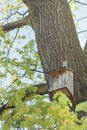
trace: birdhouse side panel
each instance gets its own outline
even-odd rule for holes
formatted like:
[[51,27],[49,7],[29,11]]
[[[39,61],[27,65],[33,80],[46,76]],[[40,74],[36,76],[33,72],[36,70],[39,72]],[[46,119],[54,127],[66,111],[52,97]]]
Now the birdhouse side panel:
[[73,72],[71,71],[66,71],[63,75],[64,87],[67,87],[68,89],[72,94],[73,96]]

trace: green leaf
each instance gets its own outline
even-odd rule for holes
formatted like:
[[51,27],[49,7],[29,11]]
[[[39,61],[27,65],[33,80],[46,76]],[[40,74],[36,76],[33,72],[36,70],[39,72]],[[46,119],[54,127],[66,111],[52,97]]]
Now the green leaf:
[[76,111],[83,111],[87,112],[87,102],[83,102],[79,104],[76,106]]
[[0,31],[0,37],[4,38],[5,36],[5,32],[1,30]]
[[2,126],[2,130],[10,130],[10,126],[9,125],[4,123]]

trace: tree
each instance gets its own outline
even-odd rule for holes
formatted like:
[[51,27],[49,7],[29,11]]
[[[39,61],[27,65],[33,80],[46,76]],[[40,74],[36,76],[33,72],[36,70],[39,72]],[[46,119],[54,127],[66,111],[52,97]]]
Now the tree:
[[31,25],[35,32],[38,50],[38,51],[46,79],[46,80],[48,84],[48,74],[47,74],[49,71],[56,70],[60,69],[62,67],[63,61],[67,61],[68,63],[68,67],[72,68],[74,72],[74,93],[75,101],[76,103],[80,101],[86,100],[87,95],[86,91],[87,87],[87,79],[86,81],[87,73],[87,65],[85,57],[83,52],[80,46],[79,42],[75,28],[71,13],[69,6],[67,2],[67,1],[60,0],[52,1],[38,1],[24,0],[23,2],[28,6],[29,10],[29,16],[27,16],[23,19],[16,22],[11,23],[3,26],[3,30],[8,31],[13,29],[19,27],[29,24]]
[[32,26],[35,31],[38,49],[38,50],[43,68],[44,72],[46,76],[46,81],[48,78],[47,72],[60,69],[62,67],[63,61],[67,61],[68,62],[68,66],[74,70],[74,94],[76,102],[84,100],[86,100],[87,95],[86,92],[87,81],[86,80],[87,69],[86,64],[87,66],[86,60],[84,57],[84,55],[79,43],[75,29],[74,23],[71,14],[70,9],[68,5],[67,1],[59,0],[48,2],[49,1],[42,2],[44,1],[39,1],[33,2],[30,0],[28,1],[24,0],[24,1],[30,9],[32,13],[31,12],[30,17],[32,22]]
[[[3,29],[7,31],[11,30],[15,28],[23,26],[29,24],[31,25],[35,32],[37,42],[38,50],[40,57],[41,61],[45,76],[46,76],[46,80],[48,83],[48,77],[47,73],[48,71],[57,70],[61,68],[64,60],[68,62],[68,66],[74,70],[74,90],[75,102],[86,100],[87,95],[86,94],[86,84],[87,86],[86,79],[87,68],[86,65],[87,65],[86,61],[84,57],[85,57],[81,48],[79,42],[75,28],[71,13],[68,3],[65,1],[58,1],[58,0],[54,2],[42,1],[36,1],[32,2],[31,0],[26,1],[26,0],[22,1],[28,6],[29,10],[29,16],[27,16],[22,20],[20,20],[11,24],[12,23],[3,26]],[[56,7],[55,5],[56,3]],[[66,11],[66,15],[65,13]]]
[[[48,77],[47,72],[50,71],[57,69],[56,70],[60,69],[62,67],[63,61],[67,61],[68,62],[68,66],[74,70],[74,94],[76,102],[84,100],[86,100],[87,95],[86,94],[86,84],[87,86],[86,79],[86,74],[87,72],[86,61],[84,57],[84,55],[79,43],[75,29],[75,28],[71,14],[70,9],[67,2],[65,1],[60,1],[58,0],[54,2],[54,1],[49,2],[47,1],[36,1],[32,2],[31,0],[28,1],[24,0],[24,4],[25,2],[29,8],[30,14],[29,18],[30,16],[31,25],[35,32],[37,42],[38,50],[43,68],[46,78],[47,83],[48,81],[47,82]],[[66,11],[66,15],[65,13]]]
[[[29,10],[24,13],[14,12],[21,15],[25,18],[20,19],[15,22],[3,24],[2,29],[4,30],[4,33],[1,29],[0,36],[1,40],[4,41],[3,51],[1,54],[0,62],[3,72],[0,73],[0,76],[6,77],[8,73],[12,74],[12,81],[7,90],[0,87],[1,90],[0,99],[1,104],[0,111],[1,116],[0,117],[4,122],[3,129],[18,128],[25,127],[29,128],[34,129],[35,124],[37,124],[43,128],[53,129],[55,124],[60,130],[69,128],[74,129],[86,129],[86,118],[79,121],[76,115],[77,112],[82,110],[83,117],[87,115],[86,111],[84,114],[86,110],[86,103],[84,103],[84,110],[79,106],[73,114],[72,110],[72,106],[69,100],[65,96],[59,93],[53,97],[56,101],[48,103],[43,100],[46,97],[42,96],[35,96],[39,93],[42,94],[47,93],[47,87],[46,90],[44,84],[39,87],[37,85],[38,90],[33,86],[23,81],[22,82],[24,75],[26,79],[33,79],[34,71],[40,72],[36,70],[39,58],[37,54],[36,50],[34,50],[34,45],[35,41],[31,40],[25,45],[20,49],[17,48],[17,52],[21,55],[21,61],[18,61],[18,59],[12,58],[9,57],[9,53],[15,40],[18,33],[19,29],[17,31],[16,35],[13,40],[9,39],[9,35],[5,36],[5,32],[24,26],[29,24],[34,30],[36,35],[36,39],[39,53],[42,65],[46,79],[48,86],[48,71],[57,70],[62,67],[63,61],[67,61],[69,66],[74,70],[74,86],[75,94],[74,92],[75,99],[75,103],[78,103],[80,101],[86,100],[86,70],[87,72],[86,65],[86,54],[82,50],[79,43],[75,29],[71,13],[67,1],[59,0],[50,0],[52,1],[44,0],[46,1],[38,0],[24,0],[23,2],[28,6]],[[26,36],[18,37],[23,40]],[[9,2],[8,6],[7,11],[11,6]],[[64,121],[64,125],[65,126],[61,125],[61,121]],[[11,15],[15,14],[11,10]],[[60,110],[60,115],[56,114]],[[79,120],[82,115],[79,114]],[[44,118],[44,124],[42,123]],[[47,123],[47,126],[43,125]],[[30,13],[27,15],[25,14]],[[72,123],[72,125],[69,124]],[[40,90],[41,87],[41,92]],[[63,117],[62,115],[63,112]],[[65,113],[65,118],[64,116]]]

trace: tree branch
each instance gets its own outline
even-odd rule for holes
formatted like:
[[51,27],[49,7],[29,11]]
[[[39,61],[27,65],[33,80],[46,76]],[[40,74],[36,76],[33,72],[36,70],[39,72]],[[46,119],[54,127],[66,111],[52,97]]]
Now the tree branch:
[[83,5],[87,5],[87,3],[81,2],[77,0],[74,0],[76,4],[77,3]]
[[29,24],[30,26],[30,22],[29,15],[28,15],[26,16],[25,17],[25,18],[19,20],[14,22],[10,23],[7,24],[2,26],[3,30],[6,32],[13,30],[17,28],[19,28]]
[[83,117],[87,117],[87,112],[83,111],[79,111],[78,113],[77,111],[77,115],[78,119],[81,119]]
[[84,30],[76,33],[80,34],[86,32],[87,32],[87,30]]
[[[38,95],[48,94],[48,88],[46,83],[42,84],[40,84],[33,86],[36,87],[37,87],[37,91],[36,92],[30,91],[29,92],[28,88],[25,94],[25,96],[20,100],[24,100],[22,101],[26,100],[26,98],[34,94],[40,94]],[[14,106],[10,105],[9,106],[9,101],[5,104],[3,104],[0,108],[0,116],[4,111],[5,110],[10,109],[14,109],[16,107],[13,105]]]
[[78,22],[82,20],[87,19],[87,16],[77,19],[77,23]]

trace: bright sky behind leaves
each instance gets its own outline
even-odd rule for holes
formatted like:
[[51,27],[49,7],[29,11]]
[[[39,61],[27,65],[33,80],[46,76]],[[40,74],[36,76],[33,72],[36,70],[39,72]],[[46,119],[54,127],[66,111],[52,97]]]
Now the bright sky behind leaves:
[[[87,5],[82,5],[78,4],[79,8],[79,9],[75,11],[76,18],[77,20],[83,17],[87,16]],[[87,18],[84,19],[79,21],[77,31],[80,32],[80,31],[87,30]],[[84,32],[82,35],[82,33],[78,35],[80,40],[81,45],[83,48],[85,44],[87,39],[87,32]],[[81,0],[79,1],[87,3],[87,0]]]

